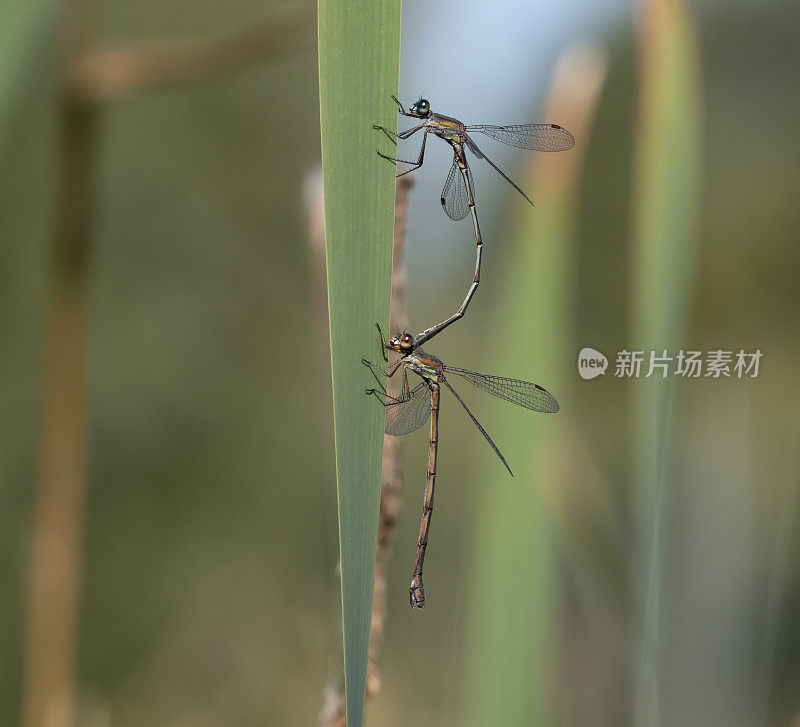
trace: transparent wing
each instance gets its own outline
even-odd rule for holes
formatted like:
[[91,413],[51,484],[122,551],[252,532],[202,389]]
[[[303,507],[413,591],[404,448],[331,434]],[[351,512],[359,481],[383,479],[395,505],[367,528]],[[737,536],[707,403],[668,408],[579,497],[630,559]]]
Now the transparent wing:
[[411,392],[409,400],[399,403],[387,402],[385,425],[385,433],[398,436],[404,435],[414,431],[425,424],[431,413],[431,393],[429,388],[424,382],[420,382]]
[[[441,203],[446,214],[454,221],[458,221],[469,215],[469,195],[456,159],[455,157],[441,194]],[[467,175],[474,199],[475,187],[471,172],[467,165]]]
[[555,124],[522,124],[505,126],[489,125],[477,125],[467,126],[466,130],[470,132],[479,132],[503,143],[520,148],[532,150],[552,152],[568,150],[575,146],[575,140],[572,134],[562,127]]
[[489,435],[481,425],[452,386],[445,379],[443,382],[459,402],[478,429],[509,472],[513,478],[513,473],[504,457]]
[[447,366],[444,371],[460,376],[479,388],[497,397],[531,410],[548,413],[553,413],[559,411],[559,406],[555,398],[543,388],[534,383],[484,374],[458,368],[454,368]]

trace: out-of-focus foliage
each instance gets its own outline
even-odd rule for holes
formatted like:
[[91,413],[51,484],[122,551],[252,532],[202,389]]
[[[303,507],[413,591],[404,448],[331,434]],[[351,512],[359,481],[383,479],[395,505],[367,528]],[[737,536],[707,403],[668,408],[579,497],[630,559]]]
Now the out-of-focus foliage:
[[[605,78],[605,55],[598,49],[579,44],[566,50],[557,64],[542,118],[567,126],[580,142],[569,152],[533,156],[527,165],[524,187],[535,194],[536,210],[518,198],[500,273],[505,285],[494,308],[496,318],[486,339],[485,366],[505,376],[528,377],[557,396],[561,409],[556,415],[535,414],[498,400],[482,401],[480,395],[470,398],[492,417],[490,428],[501,447],[515,450],[515,480],[511,480],[487,457],[480,472],[483,485],[476,497],[476,536],[469,546],[471,558],[470,587],[485,594],[485,598],[472,600],[468,608],[463,713],[463,724],[548,725],[554,722],[557,630],[560,597],[555,565],[561,507],[569,496],[574,477],[575,407],[578,394],[572,384],[576,336],[577,233],[576,216],[580,173],[597,103]],[[513,310],[527,320],[521,331],[518,315],[508,315]],[[493,618],[485,618],[488,604]]]
[[[655,0],[642,4],[638,38],[639,97],[635,130],[632,187],[630,338],[629,349],[677,352],[686,340],[689,309],[693,300],[702,168],[700,155],[702,112],[700,93],[700,71],[695,16],[683,2]],[[675,491],[675,425],[680,415],[675,402],[680,380],[655,376],[646,385],[638,388],[632,400],[631,475],[637,517],[635,569],[636,608],[638,627],[634,725],[660,726],[668,708],[663,699],[668,610],[665,605],[672,540],[671,523]]]
[[49,57],[48,46],[52,43],[53,22],[56,12],[55,4],[50,0],[32,0],[24,3],[6,4],[0,9],[0,125],[8,123],[14,106],[26,97],[23,85],[33,83],[38,73],[42,73],[41,59]]

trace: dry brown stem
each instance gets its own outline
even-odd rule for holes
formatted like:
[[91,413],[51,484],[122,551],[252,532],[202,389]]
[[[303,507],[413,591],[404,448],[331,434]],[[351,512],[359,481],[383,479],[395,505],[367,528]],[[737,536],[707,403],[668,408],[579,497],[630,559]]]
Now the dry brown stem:
[[262,64],[276,57],[313,46],[315,42],[315,6],[303,5],[286,10],[278,16],[249,24],[245,27],[200,37],[186,37],[122,43],[106,48],[97,48],[86,52],[74,66],[69,82],[70,90],[77,98],[90,103],[106,102],[128,94],[147,92],[175,85],[208,80]]

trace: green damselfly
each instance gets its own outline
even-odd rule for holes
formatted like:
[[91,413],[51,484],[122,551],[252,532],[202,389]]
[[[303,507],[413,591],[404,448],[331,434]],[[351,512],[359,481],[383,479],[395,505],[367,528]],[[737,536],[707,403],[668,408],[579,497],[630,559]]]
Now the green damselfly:
[[[425,594],[422,573],[432,512],[438,448],[438,427],[440,392],[441,384],[449,389],[509,472],[514,476],[506,460],[491,438],[450,383],[447,376],[452,375],[460,377],[490,394],[534,411],[553,413],[558,411],[559,406],[555,398],[539,385],[530,382],[483,374],[447,365],[434,356],[425,353],[411,334],[405,332],[391,336],[387,343],[378,325],[385,359],[387,350],[399,353],[403,356],[386,371],[365,359],[361,361],[376,374],[380,373],[390,378],[402,369],[402,384],[399,397],[392,397],[383,387],[366,389],[366,394],[377,396],[386,407],[385,432],[391,435],[405,435],[420,428],[430,419],[429,451],[424,502],[416,556],[410,588],[410,603],[413,608],[424,608]],[[415,387],[411,389],[408,378],[409,370],[423,378]]]
[[415,162],[377,152],[380,156],[393,162],[411,165],[396,176],[401,176],[422,166],[428,133],[432,133],[448,142],[453,150],[453,163],[441,193],[441,204],[444,211],[452,220],[459,221],[471,213],[476,240],[476,264],[474,277],[464,301],[457,312],[440,323],[416,336],[420,343],[431,338],[463,316],[479,284],[482,253],[482,239],[475,207],[475,186],[465,151],[467,148],[477,158],[487,162],[533,206],[532,201],[525,192],[481,151],[470,134],[481,133],[503,143],[523,149],[551,152],[568,150],[574,146],[575,140],[571,133],[557,124],[545,123],[500,126],[496,125],[466,125],[457,119],[433,112],[427,99],[421,98],[407,110],[397,98],[392,96],[401,115],[423,122],[398,134],[379,125],[373,127],[383,132],[396,144],[396,139],[408,139],[419,131],[424,131],[419,154]]

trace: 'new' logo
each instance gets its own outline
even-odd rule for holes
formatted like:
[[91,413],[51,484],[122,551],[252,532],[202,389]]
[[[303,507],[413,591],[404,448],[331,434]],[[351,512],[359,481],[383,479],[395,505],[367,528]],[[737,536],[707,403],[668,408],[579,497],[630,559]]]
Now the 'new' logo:
[[590,347],[585,347],[578,353],[578,373],[584,380],[589,380],[604,374],[608,365],[608,360],[602,353]]

